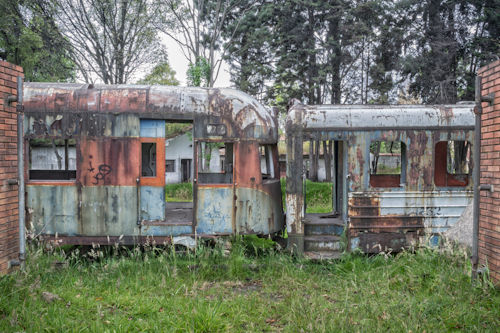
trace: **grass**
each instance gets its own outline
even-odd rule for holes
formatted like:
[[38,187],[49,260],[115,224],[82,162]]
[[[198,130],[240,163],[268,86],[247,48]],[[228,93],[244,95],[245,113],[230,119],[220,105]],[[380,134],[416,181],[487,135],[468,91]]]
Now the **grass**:
[[[306,213],[327,213],[332,212],[332,183],[322,182],[313,182],[309,180],[306,180]],[[285,205],[286,185],[286,178],[281,178],[281,188],[283,204]]]
[[[420,249],[413,253],[406,252],[396,255],[379,255],[370,257],[357,254],[349,254],[334,262],[315,263],[272,250],[252,251],[252,245],[236,238],[229,252],[224,246],[225,241],[219,240],[214,248],[200,246],[195,253],[180,254],[171,249],[95,249],[85,254],[74,252],[68,255],[59,250],[47,251],[32,247],[28,255],[26,271],[0,277],[0,332],[117,331],[253,332],[258,331],[311,332],[356,331],[428,332],[462,330],[497,332],[500,325],[500,291],[493,288],[488,282],[471,285],[469,260],[466,253],[448,250]],[[44,291],[58,296],[51,302],[44,299]],[[67,263],[60,268],[53,265],[55,261]]]
[[169,202],[193,202],[193,187],[191,182],[186,182],[188,183],[167,184],[165,187],[166,201]]

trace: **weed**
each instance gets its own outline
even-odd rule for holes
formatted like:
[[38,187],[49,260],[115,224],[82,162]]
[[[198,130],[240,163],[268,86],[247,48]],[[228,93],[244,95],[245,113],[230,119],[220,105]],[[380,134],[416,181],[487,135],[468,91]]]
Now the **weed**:
[[[199,332],[297,331],[320,332],[343,331],[447,331],[456,329],[474,331],[497,331],[500,326],[500,290],[493,288],[489,282],[472,285],[469,277],[471,267],[466,253],[451,246],[439,248],[420,248],[399,253],[368,256],[357,253],[347,253],[337,261],[316,263],[273,250],[269,241],[252,237],[234,239],[230,247],[227,239],[218,239],[210,246],[200,244],[195,251],[179,252],[174,247],[152,244],[142,247],[47,248],[30,245],[25,269],[0,278],[0,331],[194,331]],[[53,266],[54,261],[69,263],[61,266]]]

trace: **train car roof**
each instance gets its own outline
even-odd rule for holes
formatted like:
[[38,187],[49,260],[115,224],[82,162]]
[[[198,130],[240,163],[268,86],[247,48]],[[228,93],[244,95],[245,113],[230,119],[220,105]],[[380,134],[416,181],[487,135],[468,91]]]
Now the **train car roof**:
[[446,128],[467,129],[473,129],[475,121],[474,114],[474,103],[467,102],[462,104],[448,105],[308,105],[296,104],[289,110],[287,121],[298,124],[300,123],[305,130],[359,130],[364,131],[382,129],[442,129]]
[[100,85],[65,83],[24,83],[23,91],[24,95],[23,103],[25,112],[57,113],[66,112],[114,113],[134,113],[141,117],[145,117],[184,120],[192,120],[198,116],[213,116],[228,120],[243,133],[247,133],[251,138],[252,128],[259,128],[259,135],[277,139],[277,118],[273,111],[263,105],[250,95],[234,89],[226,88],[210,88],[137,85]]

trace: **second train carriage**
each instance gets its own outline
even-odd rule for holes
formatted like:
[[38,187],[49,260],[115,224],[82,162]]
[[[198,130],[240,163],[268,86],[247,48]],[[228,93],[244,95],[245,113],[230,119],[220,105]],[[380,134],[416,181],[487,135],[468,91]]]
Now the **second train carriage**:
[[[159,243],[178,235],[205,236],[236,234],[271,234],[283,229],[284,224],[279,177],[277,144],[278,136],[276,115],[246,94],[230,89],[214,89],[150,86],[24,83],[24,120],[25,157],[26,201],[29,222],[35,233],[70,244],[87,244],[137,243],[151,236]],[[165,201],[165,122],[193,122],[193,203],[173,203]],[[50,155],[55,158],[51,163],[42,160]]]
[[[369,253],[400,249],[418,241],[421,237],[430,236],[434,242],[438,234],[452,227],[473,197],[472,170],[473,165],[472,156],[474,131],[474,104],[428,106],[416,105],[382,106],[352,105],[326,105],[312,106],[296,103],[289,111],[286,122],[287,154],[287,188],[286,192],[287,226],[290,247],[299,252],[307,251],[310,256],[333,257],[340,247],[340,237],[344,230],[348,240],[348,249],[352,250],[357,248]],[[331,214],[306,214],[304,200],[303,143],[310,140],[320,142],[326,140],[334,141],[333,172],[333,205]],[[380,156],[380,147],[385,147],[386,153],[393,161],[391,167],[376,166]]]

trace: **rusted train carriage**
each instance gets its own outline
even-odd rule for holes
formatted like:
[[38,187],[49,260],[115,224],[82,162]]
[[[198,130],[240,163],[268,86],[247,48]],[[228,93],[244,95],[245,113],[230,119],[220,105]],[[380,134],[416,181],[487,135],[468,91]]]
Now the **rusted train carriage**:
[[[312,256],[334,256],[339,248],[339,235],[346,229],[349,250],[358,248],[369,254],[390,249],[396,251],[426,236],[434,237],[454,224],[472,198],[473,192],[471,175],[474,128],[474,104],[431,106],[403,105],[399,106],[307,106],[296,103],[289,111],[286,124],[287,140],[287,185],[286,202],[289,245],[298,252],[306,251]],[[303,142],[310,140],[334,140],[333,162],[334,185],[332,214],[305,214],[303,192]],[[393,166],[376,165],[381,160],[381,155]],[[385,149],[385,154],[380,154],[381,147]]]
[[[29,223],[35,232],[63,243],[88,244],[138,243],[151,236],[158,242],[169,241],[171,236],[186,235],[269,234],[282,230],[284,223],[279,180],[276,115],[249,96],[235,90],[149,86],[25,83],[24,88],[24,130],[25,154],[26,202]],[[165,129],[165,122],[193,122],[193,203],[172,203],[165,200]],[[50,163],[44,160],[48,156],[56,157]]]

